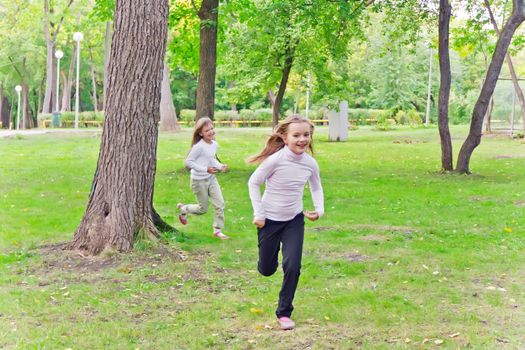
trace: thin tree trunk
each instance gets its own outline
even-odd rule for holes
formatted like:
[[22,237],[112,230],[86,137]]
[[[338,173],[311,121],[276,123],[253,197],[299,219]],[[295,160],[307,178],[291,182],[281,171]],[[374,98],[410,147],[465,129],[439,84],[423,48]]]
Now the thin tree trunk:
[[441,143],[441,166],[443,171],[453,171],[453,162],[451,137],[449,127],[448,109],[451,84],[451,73],[449,51],[449,28],[451,12],[451,6],[448,0],[440,0],[439,29],[439,52],[440,74],[440,86],[438,108],[438,124]]
[[171,91],[169,77],[169,68],[166,62],[164,62],[163,75],[161,89],[160,114],[160,130],[163,132],[171,132],[180,131],[181,129],[178,123],[174,104]]
[[95,72],[93,60],[92,48],[90,47],[89,46],[90,63],[90,67],[92,82],[92,94],[94,110],[96,112],[98,112],[98,106],[97,89],[97,85]]
[[161,85],[166,41],[169,1],[165,0],[116,1],[113,39],[109,69],[106,112],[97,167],[86,210],[69,248],[81,250],[89,254],[97,254],[107,248],[119,251],[128,251],[133,248],[134,240],[140,232],[152,238],[158,236],[158,231],[155,225],[160,219],[153,208],[153,195],[156,166],[156,154],[158,135],[159,107],[161,95]]
[[0,120],[2,124],[2,128],[7,129],[9,129],[10,125],[9,112],[9,102],[7,98],[4,94],[4,90],[2,85],[0,88]]
[[[510,54],[507,52],[506,56],[506,60],[510,73],[516,95],[518,98],[521,110],[522,124],[523,130],[525,133],[525,97],[519,83]],[[496,21],[490,6],[488,0],[484,0],[488,13],[494,29],[498,37],[500,36],[500,32]]]
[[65,97],[65,106],[63,102],[63,106],[62,110],[65,111],[71,111],[71,104],[72,92],[73,80],[75,61],[75,59],[74,48],[71,53],[70,63],[69,68],[67,80],[67,87],[65,88],[63,93]]
[[[46,90],[42,110],[43,113],[52,113],[53,97],[56,90],[56,73],[54,72],[55,52],[56,40],[65,16],[63,16],[55,23],[51,22],[51,14],[53,14],[53,8],[49,6],[50,2],[49,0],[44,0],[44,13],[45,19],[44,30],[47,50],[46,71]],[[69,9],[74,0],[69,0],[66,7]],[[51,33],[50,28],[54,29],[53,33]],[[65,14],[68,11],[64,11]]]
[[68,83],[67,76],[63,72],[61,73],[62,79],[62,94],[61,111],[67,111],[66,106],[67,108],[68,102],[68,97],[67,97],[69,93],[68,88]]
[[32,126],[31,120],[28,112],[29,108],[28,98],[29,90],[28,86],[26,82],[22,82],[21,84],[22,88],[21,97],[22,98],[21,105],[21,111],[22,129],[30,129]]
[[42,109],[42,113],[51,113],[52,111],[53,85],[54,86],[53,82],[55,81],[54,76],[55,76],[54,67],[54,55],[55,51],[54,42],[52,41],[49,26],[49,20],[46,18],[49,14],[48,4],[48,0],[44,0],[45,11],[46,15],[45,23],[44,27],[46,42],[47,51],[46,70],[46,87]]
[[108,74],[110,54],[111,44],[111,21],[106,21],[105,42],[105,49],[104,72],[104,76],[103,99],[103,109],[105,112],[106,106],[107,87],[108,81]]
[[485,124],[485,130],[487,133],[491,133],[492,132],[491,127],[491,121],[494,104],[494,98],[495,97],[491,96],[489,106],[486,113],[484,118]]
[[502,31],[498,39],[486,77],[481,91],[473,110],[469,133],[460,151],[457,162],[456,171],[460,173],[470,173],[470,159],[475,148],[480,144],[483,122],[483,118],[487,110],[490,100],[495,88],[503,62],[512,38],[516,30],[525,19],[525,7],[524,0],[513,0],[513,11]]
[[[231,111],[236,112],[238,112],[237,105],[235,103],[231,103]],[[235,80],[234,82],[233,80],[229,82],[229,85],[230,89],[234,89],[235,87]]]
[[200,19],[200,54],[199,73],[196,104],[196,119],[206,116],[212,119],[214,118],[214,95],[215,91],[216,59],[217,30],[218,20],[218,12],[219,0],[203,0],[198,15]]
[[38,115],[38,111],[40,111],[42,110],[43,94],[43,87],[45,79],[44,77],[39,84],[38,96],[37,113]]
[[273,109],[272,126],[275,128],[278,124],[280,114],[280,110],[286,89],[289,76],[292,67],[294,55],[294,47],[289,43],[285,51],[284,64],[282,71],[282,76],[277,95],[275,97],[275,101],[272,105]]

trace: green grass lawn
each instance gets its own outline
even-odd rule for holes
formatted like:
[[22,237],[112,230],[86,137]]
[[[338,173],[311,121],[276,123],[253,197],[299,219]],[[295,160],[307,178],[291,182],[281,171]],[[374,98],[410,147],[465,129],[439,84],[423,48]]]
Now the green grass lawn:
[[[176,203],[194,201],[182,162],[189,148],[191,130],[160,137],[154,207],[181,233],[166,236],[164,245],[139,240],[133,253],[84,258],[53,246],[71,239],[85,208],[97,160],[100,134],[57,134],[0,139],[0,349],[378,349],[433,348],[512,349],[525,348],[525,143],[502,137],[485,137],[471,159],[472,176],[440,174],[440,149],[437,129],[400,129],[383,133],[364,128],[351,132],[349,143],[328,143],[326,128],[318,128],[314,142],[325,193],[326,216],[314,223],[307,222],[302,273],[295,301],[296,331],[277,331],[274,312],[283,272],[265,278],[257,273],[257,243],[246,182],[254,168],[243,161],[262,147],[270,129],[217,129],[220,159],[229,165],[230,172],[218,175],[226,202],[226,230],[232,239],[222,242],[211,236],[212,214],[189,218],[189,226],[182,227],[177,220]],[[467,127],[453,127],[454,149],[457,155]],[[305,194],[305,209],[312,209],[308,190]]]

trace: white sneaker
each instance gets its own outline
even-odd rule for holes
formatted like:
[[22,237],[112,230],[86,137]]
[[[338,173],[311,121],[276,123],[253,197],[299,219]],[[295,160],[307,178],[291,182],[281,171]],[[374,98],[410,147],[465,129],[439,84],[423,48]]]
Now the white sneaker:
[[220,240],[225,240],[230,238],[230,237],[222,233],[222,231],[215,231],[213,234],[213,236],[222,239]]

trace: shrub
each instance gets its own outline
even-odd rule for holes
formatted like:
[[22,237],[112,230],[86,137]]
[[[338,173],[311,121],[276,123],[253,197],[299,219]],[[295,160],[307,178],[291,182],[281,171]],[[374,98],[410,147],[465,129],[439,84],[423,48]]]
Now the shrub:
[[262,109],[258,109],[254,111],[255,115],[255,117],[257,120],[266,121],[271,121],[273,116],[273,112],[271,108],[264,108]]
[[179,114],[179,120],[189,123],[190,123],[194,122],[196,114],[196,111],[194,110],[186,109],[182,109]]
[[246,121],[255,119],[255,112],[249,109],[241,109],[239,113],[239,116],[241,120],[246,120]]
[[412,109],[411,111],[410,109],[406,115],[406,117],[410,126],[415,127],[421,126],[422,124],[422,118],[421,116],[416,110]]
[[398,110],[396,114],[394,116],[394,120],[395,120],[397,124],[404,125],[408,124],[408,119],[407,115],[404,111],[400,110]]
[[395,120],[390,118],[388,118],[388,114],[385,110],[384,113],[379,114],[379,116],[376,120],[375,130],[383,131],[387,131],[391,129],[395,124]]

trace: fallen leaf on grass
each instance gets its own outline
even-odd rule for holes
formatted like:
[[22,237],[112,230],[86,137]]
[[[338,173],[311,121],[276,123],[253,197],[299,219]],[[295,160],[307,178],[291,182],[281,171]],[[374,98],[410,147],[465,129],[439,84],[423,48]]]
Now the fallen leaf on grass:
[[405,338],[404,342],[406,343],[410,343],[411,341],[411,339],[409,338]]
[[251,307],[250,310],[250,312],[255,314],[259,314],[263,313],[263,310],[259,308]]
[[506,227],[505,226],[504,231],[508,233],[512,233],[512,228],[510,227]]
[[454,338],[460,335],[460,333],[458,332],[454,333],[449,335],[450,338]]
[[439,345],[443,344],[444,341],[440,339],[436,339],[434,342],[434,344]]
[[330,317],[326,316],[324,316],[324,319],[328,321],[330,320]]

